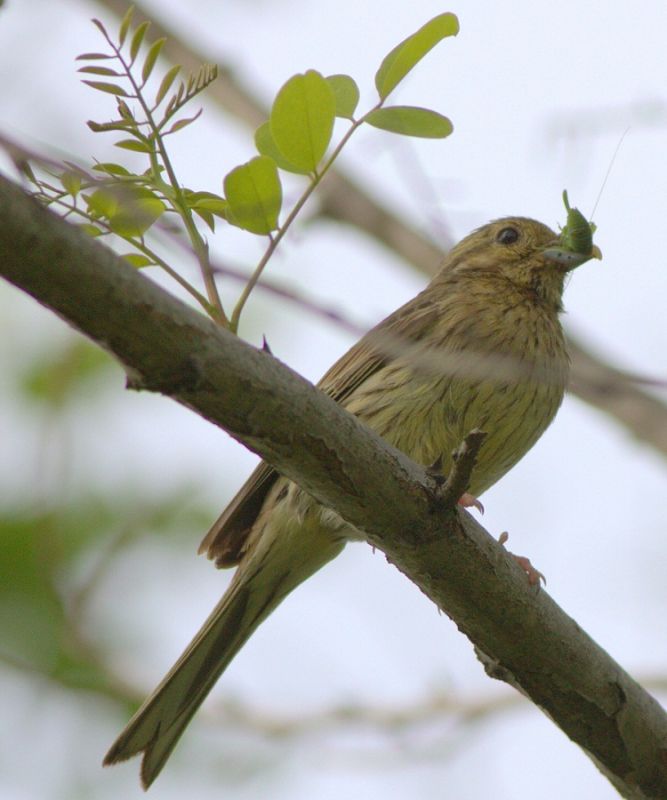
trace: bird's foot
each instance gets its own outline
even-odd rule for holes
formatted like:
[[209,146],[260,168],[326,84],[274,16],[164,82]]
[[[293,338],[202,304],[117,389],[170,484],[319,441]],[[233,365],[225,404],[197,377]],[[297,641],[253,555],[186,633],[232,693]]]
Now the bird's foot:
[[482,503],[473,495],[467,492],[466,492],[458,499],[458,505],[459,505],[465,508],[475,507],[480,513],[480,514],[484,514],[484,507]]
[[[507,551],[510,556],[515,560],[527,576],[528,582],[531,587],[537,585],[539,590],[542,581],[547,582],[545,576],[535,568],[527,557],[519,556]],[[504,546],[510,535],[506,532],[502,532],[498,540],[501,545]]]

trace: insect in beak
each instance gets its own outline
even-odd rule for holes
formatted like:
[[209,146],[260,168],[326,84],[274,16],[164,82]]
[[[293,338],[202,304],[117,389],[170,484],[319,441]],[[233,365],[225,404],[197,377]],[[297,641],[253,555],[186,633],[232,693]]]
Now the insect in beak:
[[567,192],[565,189],[563,195],[564,204],[567,211],[567,223],[562,229],[558,241],[544,250],[544,254],[546,258],[565,267],[569,270],[574,268],[593,258],[602,259],[600,248],[593,244],[593,235],[596,229],[595,224],[588,222],[581,212],[576,208],[570,208]]

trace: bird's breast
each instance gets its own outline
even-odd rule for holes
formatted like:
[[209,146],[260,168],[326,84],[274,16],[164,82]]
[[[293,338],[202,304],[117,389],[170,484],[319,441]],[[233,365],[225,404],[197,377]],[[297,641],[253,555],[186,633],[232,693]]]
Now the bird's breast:
[[404,356],[393,359],[357,389],[345,405],[389,442],[420,463],[427,465],[441,458],[447,472],[452,452],[472,429],[480,428],[487,433],[469,489],[477,495],[493,484],[525,454],[549,425],[561,403],[567,378],[568,360],[559,320],[535,309],[497,305],[494,309],[449,321],[419,343],[412,343]]

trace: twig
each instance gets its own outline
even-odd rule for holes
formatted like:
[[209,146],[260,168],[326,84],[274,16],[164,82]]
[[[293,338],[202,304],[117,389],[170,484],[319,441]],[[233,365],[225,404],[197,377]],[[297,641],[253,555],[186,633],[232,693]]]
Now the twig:
[[450,507],[456,504],[469,487],[471,477],[480,449],[487,434],[479,429],[474,429],[468,433],[464,440],[452,454],[452,466],[445,482],[438,492],[438,500],[445,507]]

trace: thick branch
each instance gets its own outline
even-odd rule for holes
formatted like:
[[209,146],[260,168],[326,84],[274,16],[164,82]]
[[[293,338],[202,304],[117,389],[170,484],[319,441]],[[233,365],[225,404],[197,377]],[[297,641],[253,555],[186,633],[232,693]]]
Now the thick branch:
[[451,618],[484,655],[487,670],[522,690],[590,755],[625,798],[667,797],[667,718],[658,704],[600,648],[542,591],[536,595],[527,587],[524,575],[504,550],[467,514],[442,505],[428,472],[382,441],[317,389],[265,352],[254,349],[171,296],[106,249],[34,202],[14,185],[0,177],[0,273],[113,354],[124,364],[133,385],[165,393],[224,429],[352,523]]

